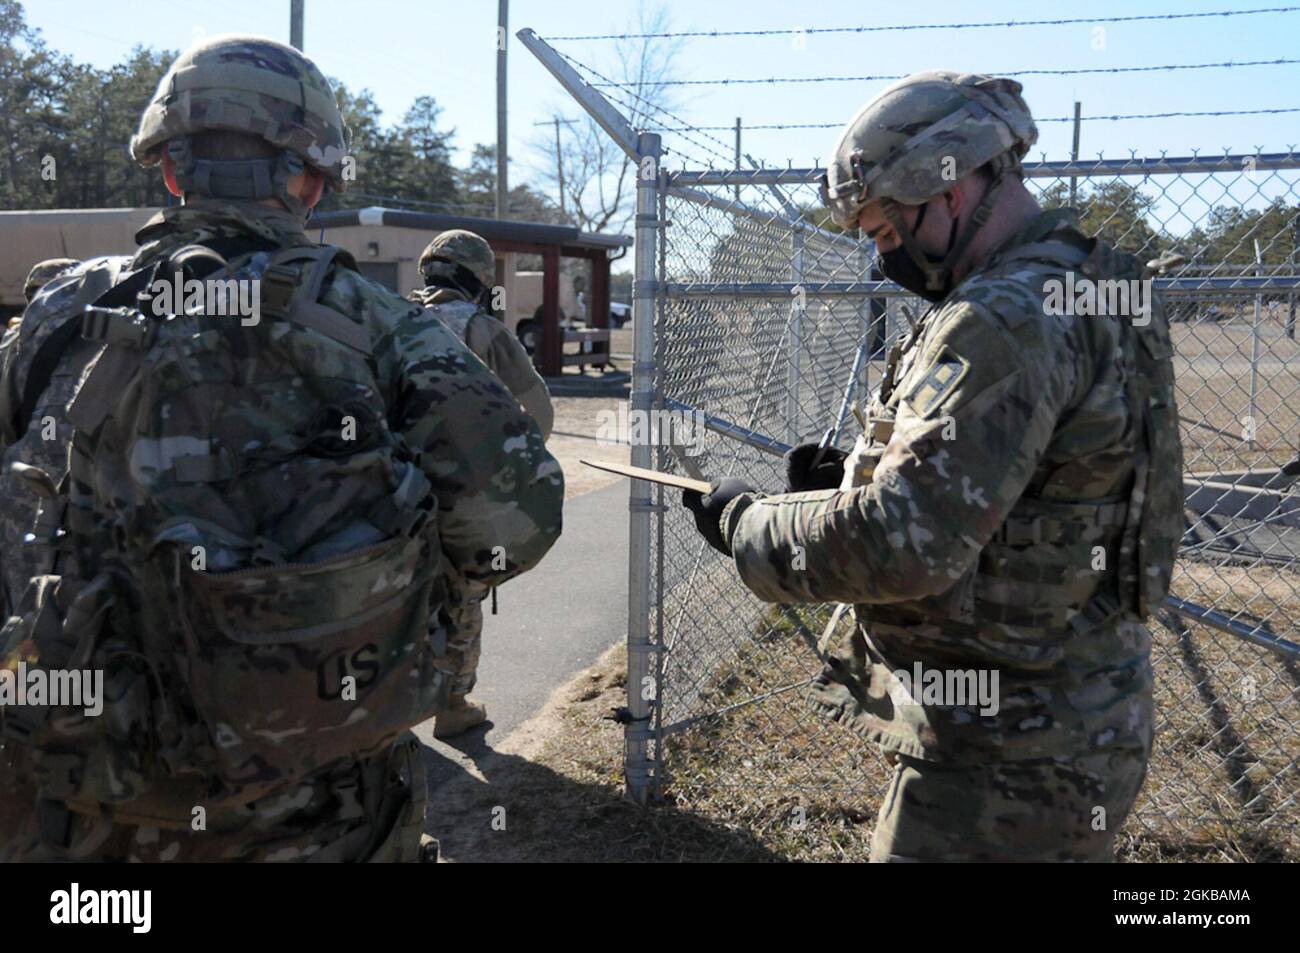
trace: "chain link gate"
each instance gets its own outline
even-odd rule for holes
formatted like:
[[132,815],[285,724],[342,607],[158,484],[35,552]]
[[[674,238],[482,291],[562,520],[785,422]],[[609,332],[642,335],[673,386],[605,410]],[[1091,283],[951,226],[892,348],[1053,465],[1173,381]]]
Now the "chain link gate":
[[[1300,350],[1295,331],[1300,299],[1300,154],[1286,154],[1026,163],[1026,182],[1046,206],[1076,205],[1086,230],[1146,259],[1179,244],[1189,259],[1158,280],[1172,324],[1185,459],[1188,526],[1166,609],[1152,621],[1157,744],[1143,793],[1121,839],[1125,850],[1147,859],[1222,856],[1300,860],[1300,413]],[[834,428],[834,443],[847,450],[856,431],[848,413],[880,383],[887,350],[922,312],[925,303],[871,274],[871,250],[854,238],[822,228],[816,169],[665,171],[659,135],[633,132],[615,110],[528,30],[520,38],[638,163],[632,410],[704,422],[689,447],[633,445],[632,463],[678,473],[693,464],[709,475],[735,474],[762,488],[784,484],[783,449]],[[809,644],[821,634],[831,607],[768,605],[748,594],[731,563],[702,542],[675,491],[633,480],[631,494],[626,772],[629,793],[638,800],[663,799],[774,836],[873,818],[891,773],[878,751],[805,708],[802,691],[821,666]]]

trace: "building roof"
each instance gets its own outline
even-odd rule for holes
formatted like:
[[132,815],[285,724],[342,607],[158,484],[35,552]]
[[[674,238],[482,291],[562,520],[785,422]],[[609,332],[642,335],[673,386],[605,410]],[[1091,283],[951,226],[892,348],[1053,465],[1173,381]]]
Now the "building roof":
[[437,214],[379,207],[315,212],[308,223],[308,228],[339,228],[351,226],[382,226],[415,229],[427,232],[438,232],[451,229],[471,230],[488,240],[509,240],[539,244],[610,250],[629,247],[634,241],[630,236],[612,234],[583,232],[574,226]]

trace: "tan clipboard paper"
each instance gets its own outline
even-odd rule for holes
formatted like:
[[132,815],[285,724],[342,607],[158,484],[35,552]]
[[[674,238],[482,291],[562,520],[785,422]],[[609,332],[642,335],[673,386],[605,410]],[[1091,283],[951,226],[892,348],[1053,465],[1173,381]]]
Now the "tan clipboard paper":
[[668,486],[705,493],[710,491],[711,485],[708,481],[670,474],[659,471],[608,461],[597,461],[580,459],[580,463],[597,469]]

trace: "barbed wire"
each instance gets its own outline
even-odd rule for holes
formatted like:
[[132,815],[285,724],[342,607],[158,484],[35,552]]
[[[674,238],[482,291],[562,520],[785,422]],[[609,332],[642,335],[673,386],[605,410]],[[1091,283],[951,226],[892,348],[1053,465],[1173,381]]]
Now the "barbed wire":
[[[662,106],[638,94],[630,83],[621,83],[611,80],[592,67],[560,51],[562,56],[577,68],[583,70],[602,82],[590,84],[607,89],[616,88],[637,100],[645,107],[681,124],[683,128],[699,132],[704,138],[716,143],[724,150],[730,149],[728,144],[704,132]],[[720,152],[687,136],[684,132],[677,132],[684,139],[699,148],[728,163],[732,162],[732,157],[725,152]],[[654,83],[656,87],[667,84],[661,83]],[[627,108],[627,103],[619,103]]]
[[[1079,121],[1110,121],[1194,117],[1213,117],[1281,114],[1300,112],[1300,107],[1286,107],[1249,110],[1175,111],[1158,113],[1081,116]],[[842,128],[845,122],[788,123],[741,125],[742,131],[827,129]],[[683,131],[734,131],[735,125],[717,126],[657,127],[654,131],[669,133],[679,133]],[[1058,122],[1073,122],[1074,116],[1035,118],[1035,123]]]
[[1282,6],[1250,9],[1099,17],[1089,17],[1025,20],[987,21],[933,24],[904,24],[864,26],[723,31],[719,30],[610,34],[575,35],[544,37],[548,41],[575,41],[674,38],[707,38],[833,34],[857,34],[878,32],[1022,27],[1135,22],[1140,21],[1173,20],[1296,12],[1300,6]]
[[[561,50],[556,51],[565,59],[597,81],[590,85],[602,88],[604,95],[614,98],[609,91],[616,89],[642,104],[640,110],[619,97],[616,101],[631,116],[639,111],[659,114],[681,125],[656,127],[650,130],[676,135],[713,157],[728,165],[734,162],[731,145],[710,134],[714,131],[731,132],[735,126],[697,126],[635,91],[632,83],[612,80],[594,68]],[[1094,116],[1080,117],[1080,121],[1118,121],[1140,119],[1223,116],[1274,115],[1300,112],[1300,107],[1276,107],[1253,110],[1172,111],[1138,114],[1099,114]],[[1168,69],[1193,69],[1240,65],[1279,65],[1300,63],[1300,59],[1265,60],[1206,64],[1176,64],[1168,66],[1110,68],[1081,70],[1076,72],[1140,72]],[[843,122],[832,123],[788,124],[761,124],[741,127],[750,130],[815,129],[842,128]],[[1029,75],[1073,71],[1023,70],[1001,75]],[[1037,118],[1036,122],[1073,122],[1074,116]],[[726,151],[721,151],[690,137],[690,132],[699,135]],[[691,85],[700,83],[664,81],[651,84],[655,87],[674,85]],[[680,149],[667,150],[698,162],[698,158]],[[883,76],[878,79],[898,79],[902,76]],[[713,167],[711,159],[703,163]],[[758,80],[736,82],[764,82]]]
[[[1273,60],[1230,61],[1194,64],[1165,64],[1148,66],[1041,69],[1031,69],[1004,71],[991,71],[989,75],[1005,76],[1111,74],[1164,71],[1174,71],[1253,66],[1291,65],[1300,63],[1300,59],[1281,58]],[[780,84],[807,84],[831,82],[857,82],[901,79],[910,74],[881,74],[877,75],[751,78],[732,79],[728,78],[697,80],[666,80],[658,82],[655,86],[714,86]],[[599,88],[622,85],[610,80],[591,84]]]
[[[688,126],[676,135],[689,144],[704,151],[707,155],[729,163],[732,159],[701,143],[686,133],[695,129]],[[689,150],[675,146],[664,148],[664,155],[672,154],[692,162],[702,167],[712,165],[712,158],[704,159]],[[622,108],[628,117],[633,117],[637,112],[639,107],[625,99],[607,90],[603,94],[613,104]],[[686,122],[679,117],[660,109],[665,114],[679,122]],[[706,137],[716,142],[716,138],[705,134]],[[614,87],[624,92],[624,86]],[[627,90],[630,95],[637,95]],[[643,97],[636,97],[646,102]]]

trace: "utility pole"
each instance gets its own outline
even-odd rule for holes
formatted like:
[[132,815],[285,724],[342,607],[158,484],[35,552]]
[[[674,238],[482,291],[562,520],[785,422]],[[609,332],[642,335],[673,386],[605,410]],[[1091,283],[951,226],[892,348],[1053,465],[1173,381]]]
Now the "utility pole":
[[[1073,119],[1073,138],[1071,156],[1072,165],[1078,161],[1081,125],[1081,105],[1080,101],[1075,101]],[[1070,208],[1077,208],[1077,176],[1072,175],[1070,179]]]
[[534,127],[554,123],[555,136],[556,171],[558,183],[559,207],[562,218],[567,218],[565,207],[565,192],[560,131],[560,125],[574,124],[577,120],[569,119],[562,119],[556,115],[552,120],[535,122]]
[[[737,117],[735,121],[735,154],[734,165],[736,171],[740,171],[742,150],[741,143],[741,136],[742,122],[741,117]],[[734,199],[738,204],[740,200],[740,185],[734,186]]]
[[304,0],[290,0],[290,45],[299,51],[303,51],[303,34]]
[[496,79],[497,89],[497,171],[495,212],[498,220],[506,219],[508,213],[507,150],[507,68],[508,0],[498,0],[497,63]]

